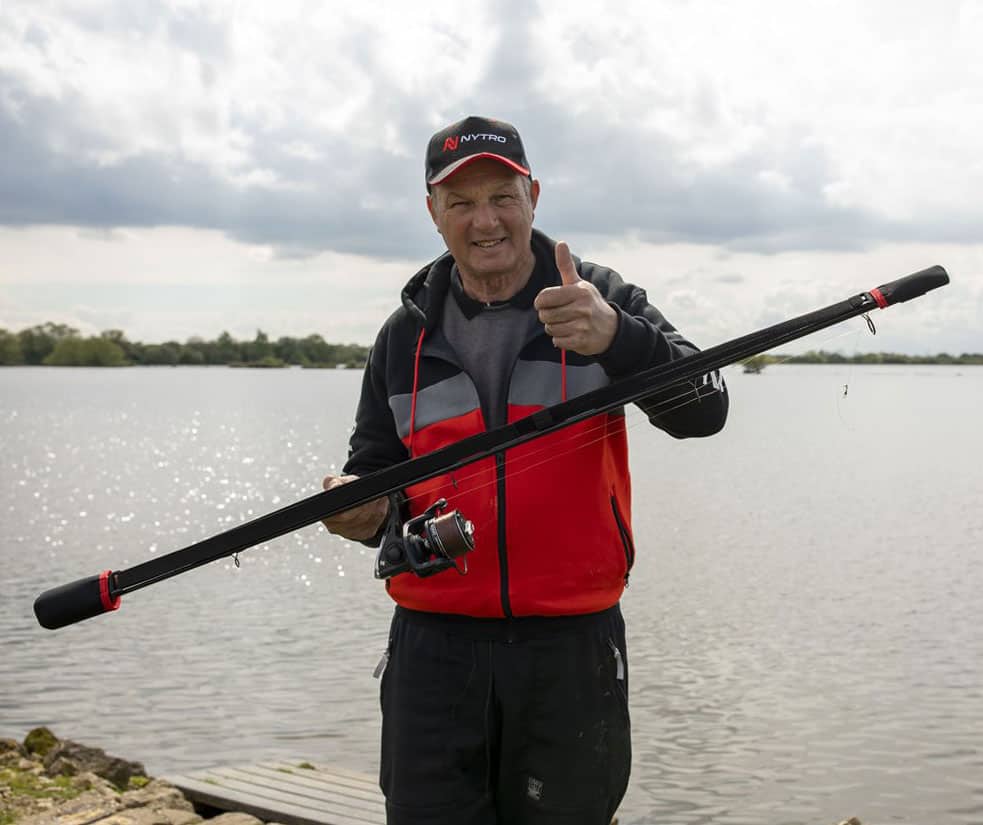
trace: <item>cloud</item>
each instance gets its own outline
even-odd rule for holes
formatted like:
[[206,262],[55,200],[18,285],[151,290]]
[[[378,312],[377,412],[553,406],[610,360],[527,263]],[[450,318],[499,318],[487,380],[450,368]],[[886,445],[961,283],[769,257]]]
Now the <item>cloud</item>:
[[911,310],[921,336],[906,347],[981,349],[983,314],[983,165],[977,148],[983,131],[983,12],[978,2],[912,5],[834,0],[819,6],[752,0],[739,4],[621,1],[618,14],[599,16],[586,4],[558,0],[354,5],[164,0],[6,0],[0,24],[0,276],[5,291],[0,320],[10,326],[55,319],[96,326],[125,319],[128,334],[147,340],[269,327],[270,334],[336,330],[368,343],[410,274],[444,249],[424,209],[422,151],[431,132],[468,113],[509,119],[520,128],[536,175],[543,184],[536,225],[645,287],[656,303],[698,344],[713,343],[939,261],[951,268],[954,284]]
[[[374,20],[356,11],[302,14],[300,7],[193,6],[116,0],[93,12],[87,4],[67,4],[59,13],[20,3],[0,30],[0,127],[8,143],[0,163],[0,221],[8,225],[61,224],[100,227],[177,225],[216,229],[247,243],[272,245],[280,255],[296,258],[326,249],[388,257],[433,255],[433,233],[422,210],[422,148],[433,129],[468,112],[503,116],[520,126],[537,176],[545,183],[539,221],[562,232],[609,237],[629,233],[652,243],[693,242],[764,252],[798,249],[859,249],[887,239],[975,242],[983,211],[975,198],[927,215],[904,207],[903,175],[871,163],[895,198],[887,207],[844,144],[891,132],[886,112],[871,99],[868,115],[852,104],[842,109],[864,128],[854,135],[831,107],[820,124],[791,97],[796,80],[811,83],[816,104],[828,97],[810,72],[829,69],[807,46],[741,43],[750,29],[732,16],[733,30],[703,32],[700,10],[627,3],[621,18],[600,20],[575,6],[508,4],[493,16],[485,3],[464,4],[447,13]],[[904,148],[925,133],[917,118],[926,111],[944,128],[960,106],[957,94],[945,109],[926,80],[914,102],[899,117],[911,127]],[[966,144],[941,127],[940,141],[968,161],[961,174],[983,178],[983,171]],[[920,160],[945,179],[956,163],[921,146]],[[716,63],[681,46],[686,39],[723,53]],[[727,73],[746,73],[759,91],[737,87]],[[796,47],[803,53],[786,63],[787,78],[769,76]],[[731,66],[727,59],[750,45],[762,46]],[[911,37],[917,21],[898,25],[897,38]],[[844,10],[836,6],[823,26],[834,29]],[[802,31],[792,14],[770,9]]]

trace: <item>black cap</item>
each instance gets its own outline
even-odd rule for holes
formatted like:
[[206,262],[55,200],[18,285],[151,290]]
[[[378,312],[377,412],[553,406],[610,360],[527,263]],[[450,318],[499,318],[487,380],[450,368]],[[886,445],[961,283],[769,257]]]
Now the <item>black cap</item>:
[[441,183],[465,166],[478,159],[487,158],[500,162],[522,175],[531,176],[529,165],[525,155],[520,136],[514,126],[506,122],[478,116],[470,116],[446,127],[432,136],[428,145],[426,159],[426,181],[428,186]]

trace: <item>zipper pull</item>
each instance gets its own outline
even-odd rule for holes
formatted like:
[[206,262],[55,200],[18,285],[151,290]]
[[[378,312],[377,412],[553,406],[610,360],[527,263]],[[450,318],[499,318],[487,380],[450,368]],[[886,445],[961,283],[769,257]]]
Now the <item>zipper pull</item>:
[[619,649],[616,645],[613,640],[609,639],[608,642],[614,656],[616,665],[616,679],[619,681],[624,681],[625,675],[624,661],[621,653]]
[[390,656],[389,648],[387,648],[380,659],[373,672],[372,676],[376,679],[381,677],[387,667]]

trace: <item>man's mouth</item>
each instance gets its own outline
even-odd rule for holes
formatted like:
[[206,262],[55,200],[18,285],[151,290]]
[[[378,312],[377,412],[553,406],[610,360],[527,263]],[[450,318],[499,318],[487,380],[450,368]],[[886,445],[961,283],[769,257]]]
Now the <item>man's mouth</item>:
[[500,244],[505,242],[504,237],[499,239],[492,240],[474,241],[473,243],[480,248],[486,249],[495,247]]

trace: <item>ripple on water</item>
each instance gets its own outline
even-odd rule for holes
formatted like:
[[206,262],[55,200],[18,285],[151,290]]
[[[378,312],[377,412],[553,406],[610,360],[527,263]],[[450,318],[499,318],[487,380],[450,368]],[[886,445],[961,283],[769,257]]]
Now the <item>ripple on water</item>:
[[[673,442],[641,426],[631,427],[638,558],[626,599],[634,740],[633,778],[620,816],[624,823],[748,825],[834,822],[852,813],[871,823],[976,825],[983,820],[983,599],[983,513],[974,410],[983,408],[983,370],[950,383],[934,376],[931,394],[900,372],[853,374],[847,430],[822,395],[826,374],[788,368],[755,382],[734,376],[732,420],[721,436],[701,442]],[[372,576],[372,550],[328,536],[319,524],[241,553],[238,569],[228,559],[125,597],[122,611],[53,633],[37,628],[30,606],[40,590],[107,568],[119,569],[168,552],[319,491],[321,478],[344,460],[359,375],[289,370],[273,377],[234,370],[0,370],[0,514],[4,515],[0,555],[0,735],[20,736],[35,723],[145,762],[156,773],[250,758],[300,757],[377,770],[378,685],[370,676],[386,643],[391,605]],[[927,420],[946,420],[947,427],[925,429]]]

